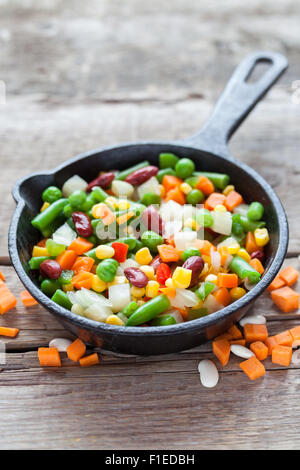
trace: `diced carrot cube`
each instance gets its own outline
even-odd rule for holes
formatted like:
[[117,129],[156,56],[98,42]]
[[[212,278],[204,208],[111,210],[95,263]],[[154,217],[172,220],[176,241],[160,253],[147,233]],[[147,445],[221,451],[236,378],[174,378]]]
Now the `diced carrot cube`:
[[204,207],[209,210],[213,210],[217,205],[224,205],[226,198],[222,193],[218,193],[214,192],[215,193],[211,193],[204,203]]
[[245,361],[239,364],[239,365],[247,376],[251,379],[249,380],[255,380],[265,375],[265,368],[263,364],[255,357],[257,356],[253,356]]
[[68,358],[75,362],[79,361],[85,353],[86,351],[86,347],[84,343],[79,339],[81,338],[77,338],[71,345],[69,345],[66,351],[67,351]]
[[265,324],[258,324],[260,325],[254,324],[245,324],[244,327],[244,336],[246,340],[246,342],[251,343],[257,341],[264,341],[268,338],[268,333],[267,328]]
[[280,288],[272,291],[271,294],[273,302],[284,312],[286,313],[290,312],[299,308],[299,294],[294,291],[294,290],[287,286]]
[[289,330],[286,330],[274,336],[275,339],[278,345],[288,346],[292,346],[293,342],[293,338]]
[[228,332],[232,337],[232,339],[236,340],[244,338],[243,337],[242,332],[240,330],[236,325],[234,325],[230,328],[229,328]]
[[254,258],[250,260],[249,263],[253,268],[261,274],[265,273],[264,272],[264,268],[260,260],[256,258]]
[[267,358],[268,354],[268,347],[264,343],[260,341],[256,341],[256,342],[251,343],[250,348],[259,360],[261,361]]
[[224,366],[228,363],[230,355],[230,345],[229,341],[225,339],[220,339],[222,340],[213,341],[213,352],[217,358],[218,358],[222,365],[223,366]]
[[57,348],[52,347],[50,348],[39,348],[38,351],[38,356],[41,367],[42,366],[60,367],[61,366],[61,362],[59,353]]
[[233,190],[227,196],[225,201],[225,205],[228,210],[232,212],[234,208],[241,204],[243,201],[242,195]]
[[273,348],[272,353],[272,361],[274,364],[278,364],[284,366],[289,366],[291,361],[292,355],[292,348],[287,346],[278,345]]
[[280,288],[284,286],[285,284],[285,282],[278,276],[277,275],[268,287],[267,290],[271,292],[272,291]]
[[292,266],[288,266],[279,272],[279,277],[284,281],[286,285],[291,286],[297,281],[299,274],[299,272],[293,267]]
[[297,326],[289,330],[291,335],[293,339],[293,342],[296,341],[300,340],[300,326]]
[[228,341],[231,343],[229,344],[235,344],[244,346],[246,345],[246,341],[245,339],[242,339],[238,340],[232,340]]
[[264,340],[264,342],[268,348],[268,355],[271,355],[272,353],[273,348],[277,345],[277,342],[274,336],[270,336]]
[[231,298],[228,289],[224,287],[222,287],[220,288],[212,294],[214,296],[217,301],[225,307],[231,303]]

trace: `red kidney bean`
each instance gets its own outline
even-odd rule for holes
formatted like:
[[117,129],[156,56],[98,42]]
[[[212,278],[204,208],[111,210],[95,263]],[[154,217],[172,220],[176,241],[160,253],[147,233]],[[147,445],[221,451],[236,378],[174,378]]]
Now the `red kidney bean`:
[[124,273],[126,277],[132,285],[136,287],[141,288],[146,286],[148,282],[148,278],[146,274],[140,269],[136,267],[129,267],[124,270]]
[[155,272],[156,272],[156,271],[158,267],[162,262],[162,261],[159,255],[158,255],[154,257],[150,264],[150,266],[152,266]]
[[257,258],[259,261],[263,262],[264,258],[264,252],[262,250],[258,250],[256,251],[251,253],[251,259]]
[[77,211],[72,213],[72,218],[75,225],[76,232],[81,236],[84,237],[88,237],[92,235],[93,234],[93,230],[90,219],[89,219],[88,215],[83,212]]
[[112,182],[115,177],[115,174],[112,172],[106,172],[108,173],[104,173],[89,183],[87,187],[86,192],[90,192],[94,186],[99,186],[103,189],[108,189],[110,186]]
[[202,271],[204,266],[204,262],[202,258],[199,256],[190,256],[184,263],[182,267],[186,269],[188,269],[192,271],[192,276],[191,280],[190,287],[192,287],[197,283],[198,279],[199,276]]
[[61,275],[62,269],[60,265],[57,261],[53,260],[44,260],[40,265],[40,273],[43,277],[51,279],[57,279]]
[[163,222],[158,212],[153,205],[151,205],[146,208],[142,214],[142,221],[147,230],[153,231],[159,234],[160,235],[162,235],[163,231]]
[[125,181],[133,185],[139,185],[145,182],[153,176],[155,176],[158,172],[158,167],[154,166],[148,166],[146,167],[145,167],[135,171],[126,177]]

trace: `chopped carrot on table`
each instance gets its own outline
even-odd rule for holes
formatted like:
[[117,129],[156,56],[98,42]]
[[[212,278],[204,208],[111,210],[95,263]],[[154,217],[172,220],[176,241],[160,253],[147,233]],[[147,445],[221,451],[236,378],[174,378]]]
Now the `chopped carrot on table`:
[[243,337],[242,333],[239,328],[235,325],[234,325],[230,328],[229,328],[228,332],[232,337],[232,339],[237,340],[242,339]]
[[93,354],[83,357],[79,359],[80,366],[84,367],[88,367],[94,365],[99,364],[99,358],[97,353],[93,353]]
[[38,303],[31,295],[27,290],[25,290],[21,292],[20,295],[21,300],[25,307],[28,307],[38,305]]
[[285,282],[277,275],[268,287],[267,290],[271,292],[272,291],[280,288],[284,286],[285,286]]
[[247,376],[251,379],[249,380],[255,380],[265,375],[265,368],[263,364],[255,357],[257,356],[253,356],[245,361],[239,364],[239,365]]
[[271,294],[273,302],[284,312],[286,313],[290,312],[299,308],[299,299],[300,295],[294,291],[294,290],[287,286],[280,288],[272,291]]
[[251,343],[257,341],[264,341],[268,338],[268,333],[267,328],[265,324],[245,324],[244,327],[244,335],[246,342]]
[[67,351],[68,358],[75,362],[79,361],[84,355],[86,351],[86,347],[84,343],[82,342],[80,338],[78,338],[70,345],[69,345],[66,351]]
[[48,348],[42,347],[38,349],[38,355],[39,361],[41,366],[52,367],[59,367],[61,366],[61,362],[59,353],[57,348],[52,347]]
[[291,286],[296,282],[299,276],[299,272],[293,267],[291,266],[289,266],[280,271],[278,276],[284,281],[286,285]]
[[5,277],[3,273],[0,271],[0,280],[5,281]]
[[213,344],[213,351],[214,355],[218,358],[222,365],[223,366],[224,366],[228,363],[230,355],[230,345],[229,341],[225,339],[220,339],[222,340],[214,340],[212,344]]
[[250,348],[254,353],[258,360],[259,359],[261,361],[267,358],[268,354],[268,347],[261,341],[257,341],[252,343],[251,342]]
[[300,326],[297,326],[289,330],[291,335],[293,339],[293,341],[297,341],[300,340]]
[[277,345],[277,342],[274,336],[268,336],[264,341],[264,342],[268,348],[268,355],[271,355],[272,353],[273,348]]
[[291,361],[292,355],[292,348],[288,346],[287,346],[278,345],[273,348],[272,353],[272,361],[273,363],[285,366],[289,366]]
[[0,281],[0,314],[3,314],[12,309],[16,306],[17,302],[17,298],[14,296],[5,283],[1,280]]
[[275,335],[274,338],[276,341],[278,345],[288,346],[292,346],[293,342],[293,338],[289,330],[287,330]]
[[19,333],[19,329],[18,328],[4,327],[0,327],[0,336],[15,337]]

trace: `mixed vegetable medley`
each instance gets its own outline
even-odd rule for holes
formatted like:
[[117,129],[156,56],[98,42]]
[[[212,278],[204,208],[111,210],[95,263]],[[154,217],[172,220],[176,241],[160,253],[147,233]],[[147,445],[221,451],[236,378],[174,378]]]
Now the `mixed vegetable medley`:
[[76,314],[100,322],[122,326],[164,326],[192,320],[208,315],[239,299],[259,281],[263,273],[264,247],[269,241],[268,231],[263,220],[264,208],[260,202],[245,203],[242,195],[237,192],[226,174],[196,171],[194,162],[188,158],[180,158],[171,153],[160,153],[158,168],[145,161],[123,171],[102,172],[91,183],[76,175],[67,180],[61,189],[55,186],[47,187],[42,194],[43,204],[39,213],[32,221],[32,225],[40,231],[42,238],[33,249],[28,268],[37,273],[41,290],[55,302]]

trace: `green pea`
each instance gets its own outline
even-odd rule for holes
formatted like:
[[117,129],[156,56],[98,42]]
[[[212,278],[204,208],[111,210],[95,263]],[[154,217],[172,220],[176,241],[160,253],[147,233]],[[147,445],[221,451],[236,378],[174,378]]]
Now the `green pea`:
[[159,204],[160,202],[160,196],[157,194],[149,192],[144,194],[141,200],[141,203],[146,206],[148,206],[152,204]]
[[60,288],[60,283],[56,280],[48,279],[44,279],[41,284],[41,289],[43,293],[50,297],[56,292],[56,290]]
[[191,176],[195,169],[195,165],[193,161],[191,159],[185,158],[181,158],[177,163],[175,167],[176,174],[179,178],[184,179],[189,178],[187,177]]
[[136,311],[138,307],[138,306],[137,302],[133,301],[127,305],[127,306],[123,308],[122,312],[126,317],[130,317],[134,311]]
[[201,190],[197,189],[193,189],[187,196],[187,198],[186,200],[188,204],[196,205],[204,201],[204,195]]
[[72,204],[67,204],[64,208],[63,210],[64,214],[67,218],[70,218],[71,217],[74,210],[72,206],[70,205]]
[[69,202],[72,207],[73,208],[77,210],[82,209],[82,207],[86,199],[86,194],[84,191],[80,190],[75,190],[69,197]]
[[190,248],[185,249],[181,256],[181,258],[184,262],[185,261],[192,256],[201,256],[201,255],[200,251],[196,248],[192,247],[188,247]]
[[156,233],[157,232],[150,231],[146,231],[142,234],[141,239],[142,243],[152,251],[155,252],[157,251],[157,246],[163,244],[164,242],[163,237]]
[[61,290],[62,289],[57,289],[53,296],[50,299],[59,305],[69,310],[71,310],[72,306],[72,304],[69,298],[66,293]]
[[248,219],[252,221],[259,221],[262,217],[264,212],[264,208],[262,204],[259,202],[252,202],[249,207],[247,213]]
[[59,244],[55,242],[51,239],[49,238],[46,243],[46,247],[50,255],[50,256],[54,256],[56,257],[60,255],[64,250],[65,252],[66,247],[65,245]]
[[163,179],[163,178],[165,175],[169,175],[176,176],[176,173],[174,169],[172,168],[166,168],[159,170],[159,171],[156,176],[157,180],[158,178],[159,183],[162,183]]
[[159,167],[162,169],[171,168],[175,168],[175,167],[179,160],[179,157],[178,157],[172,153],[160,153],[159,156]]
[[62,193],[60,189],[58,187],[54,186],[48,186],[50,187],[46,188],[42,194],[42,197],[43,201],[50,203],[50,204],[56,201],[61,198],[62,198]]
[[196,212],[196,216],[195,216],[197,223],[201,226],[207,227],[211,227],[213,224],[213,217],[209,210],[202,208],[204,209],[200,209]]
[[112,282],[115,277],[117,269],[119,265],[119,263],[115,260],[111,258],[107,259],[105,259],[98,264],[96,271],[97,276],[103,281],[106,282]]

